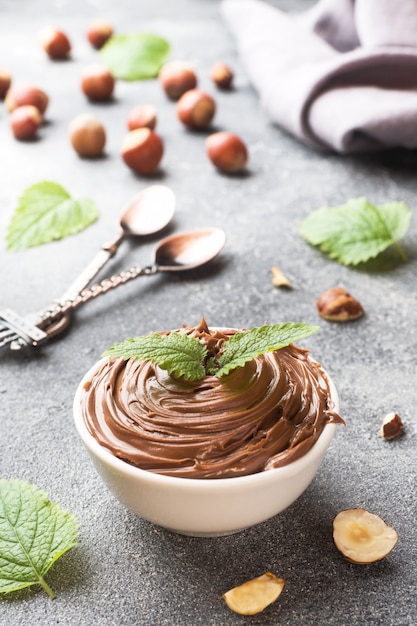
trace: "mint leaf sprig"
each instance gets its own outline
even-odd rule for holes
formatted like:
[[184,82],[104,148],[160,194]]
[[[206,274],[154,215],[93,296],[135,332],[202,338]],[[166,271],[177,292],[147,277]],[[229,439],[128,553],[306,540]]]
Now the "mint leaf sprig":
[[99,214],[95,203],[88,199],[75,200],[60,184],[49,181],[42,181],[25,189],[19,199],[19,203],[10,222],[6,238],[8,250],[17,250],[36,246],[74,234],[84,229],[98,219]]
[[247,362],[267,352],[280,349],[300,339],[307,337],[319,330],[319,326],[312,326],[305,324],[288,322],[270,326],[266,325],[261,327],[258,327],[232,335],[224,345],[224,350],[217,360],[211,359],[209,363],[209,368],[213,367],[213,373],[220,378],[236,368],[241,367]]
[[170,45],[168,41],[156,35],[148,33],[130,33],[126,34],[113,35],[101,49],[100,54],[104,63],[109,69],[114,77],[128,81],[132,81],[150,79],[156,77],[170,50]]
[[392,202],[378,206],[373,205],[364,197],[349,200],[346,204],[336,207],[324,207],[312,212],[302,223],[300,231],[301,236],[312,245],[317,246],[331,258],[345,265],[356,265],[374,258],[389,247],[394,246],[402,260],[406,260],[405,254],[398,242],[406,233],[410,223],[411,211],[403,202]]
[[180,332],[172,332],[166,335],[155,333],[134,338],[128,338],[106,350],[102,355],[112,358],[117,358],[141,360],[148,360],[166,370],[171,375],[190,381],[197,381],[202,379],[207,375],[213,375],[221,379],[232,371],[264,353],[282,348],[298,340],[311,335],[320,328],[301,323],[286,322],[273,325],[267,325],[236,333],[223,343],[221,351],[215,356],[209,356],[207,347],[196,338]]
[[46,494],[27,482],[16,479],[9,480],[0,478],[0,593],[8,593],[36,584],[40,585],[51,598],[55,598],[55,594],[44,578],[47,572],[57,559],[75,545],[78,532],[76,519],[72,514],[60,508],[58,504],[51,503]]

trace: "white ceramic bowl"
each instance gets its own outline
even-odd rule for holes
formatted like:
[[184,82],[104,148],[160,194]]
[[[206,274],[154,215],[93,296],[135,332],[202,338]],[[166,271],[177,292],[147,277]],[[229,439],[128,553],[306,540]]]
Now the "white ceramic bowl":
[[[107,449],[99,444],[87,429],[80,408],[81,393],[85,382],[90,381],[102,363],[103,358],[88,371],[78,387],[74,401],[74,412],[75,426],[82,441],[91,456],[97,470],[107,487],[119,501],[139,516],[156,524],[178,533],[194,536],[220,536],[238,532],[270,518],[287,508],[302,494],[312,481],[335,433],[336,424],[327,424],[318,440],[304,456],[285,466],[246,476],[218,479],[195,479],[166,476],[140,469],[116,457]],[[340,411],[337,390],[327,374],[336,412]]]

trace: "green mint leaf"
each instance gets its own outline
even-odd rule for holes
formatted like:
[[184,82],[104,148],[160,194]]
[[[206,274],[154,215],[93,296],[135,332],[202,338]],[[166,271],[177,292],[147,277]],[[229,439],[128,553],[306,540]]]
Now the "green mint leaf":
[[95,204],[88,199],[74,200],[63,187],[54,182],[44,181],[29,187],[25,190],[19,200],[19,204],[10,222],[6,239],[8,250],[16,250],[39,245],[74,234],[86,228],[98,218],[98,211]]
[[206,373],[203,363],[207,353],[207,349],[199,340],[184,333],[172,332],[166,336],[155,333],[145,336],[127,339],[120,344],[116,344],[104,352],[103,356],[108,356],[112,358],[121,357],[125,359],[149,360],[176,377],[183,377],[190,381],[203,379]]
[[407,231],[411,217],[411,212],[405,204],[400,202],[392,202],[376,207],[365,198],[356,198],[341,206],[332,208],[325,207],[311,213],[302,223],[300,233],[310,244],[317,246],[331,258],[345,265],[356,265],[374,258],[391,245],[395,246],[404,261],[406,257],[397,242]]
[[0,592],[5,593],[15,591],[36,584],[41,585],[51,598],[56,596],[43,577],[57,559],[74,546],[78,531],[75,517],[47,499],[47,495],[29,483],[15,479],[9,480],[0,478]]
[[170,46],[166,40],[156,35],[144,33],[134,33],[132,34],[122,34],[112,36],[106,44],[101,48],[100,53],[104,63],[115,77],[121,79],[129,81],[148,79],[156,77],[169,52]]
[[288,322],[269,326],[257,327],[231,336],[223,345],[224,349],[218,360],[220,368],[215,375],[220,378],[236,368],[241,367],[247,362],[264,353],[282,348],[298,340],[311,335],[317,331],[320,327],[299,323]]

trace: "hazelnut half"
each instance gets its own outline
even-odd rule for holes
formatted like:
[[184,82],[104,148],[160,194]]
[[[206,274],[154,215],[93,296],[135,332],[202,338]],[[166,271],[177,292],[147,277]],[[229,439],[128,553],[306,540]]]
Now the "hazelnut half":
[[0,68],[0,99],[4,99],[5,96],[10,87],[12,80],[11,74],[4,68]]
[[95,157],[100,155],[103,151],[106,141],[106,133],[103,124],[93,115],[87,113],[79,115],[73,119],[69,127],[69,133],[71,144],[75,151],[82,157]]
[[259,613],[272,603],[276,601],[284,589],[285,583],[284,579],[279,578],[270,572],[266,573],[229,590],[223,594],[223,598],[230,609],[236,613],[243,615],[254,615]]
[[68,37],[63,31],[59,30],[52,26],[47,26],[40,32],[40,41],[43,48],[49,57],[54,60],[65,59],[69,54],[71,50],[71,45]]
[[227,173],[236,173],[242,171],[246,166],[248,159],[248,151],[244,142],[237,135],[225,131],[221,131],[208,136],[206,140],[206,147],[208,156],[212,163],[221,171]]
[[173,100],[177,100],[187,91],[196,87],[197,85],[197,77],[193,68],[188,64],[182,61],[177,61],[173,60],[164,64],[158,74],[158,78],[167,96]]
[[396,531],[385,523],[380,517],[365,510],[366,509],[356,508],[342,511],[334,518],[333,525],[333,537],[336,547],[348,561],[357,564],[368,564],[381,560],[389,554],[397,543],[398,537]]
[[113,76],[109,70],[104,65],[98,64],[92,64],[83,69],[81,80],[81,88],[85,95],[90,99],[94,101],[106,101],[110,99],[114,91],[115,81]]
[[92,46],[96,49],[100,49],[110,38],[113,34],[113,28],[111,24],[106,21],[102,19],[95,19],[89,24],[86,35],[88,40]]
[[30,139],[34,137],[42,123],[42,116],[37,108],[32,105],[23,105],[13,110],[10,115],[10,123],[13,134],[16,139],[25,140]]
[[359,318],[364,315],[364,310],[360,302],[356,299],[347,291],[341,288],[336,287],[325,291],[318,298],[316,303],[318,312],[320,316],[327,320],[339,322],[351,321]]
[[11,112],[18,107],[25,105],[31,105],[36,107],[43,116],[49,103],[49,99],[45,92],[35,86],[28,84],[17,84],[11,86],[6,95],[5,100],[5,105],[8,111]]
[[129,132],[123,141],[121,151],[122,158],[128,167],[138,174],[149,175],[155,172],[162,158],[164,149],[162,140],[154,131],[148,128],[139,128]]
[[186,126],[192,129],[203,129],[208,128],[215,114],[216,106],[214,99],[207,93],[198,89],[191,89],[182,95],[177,103],[176,108],[178,119]]
[[210,78],[218,88],[223,90],[227,90],[231,88],[234,76],[233,72],[229,66],[222,62],[216,62],[212,67],[210,73]]
[[137,128],[141,128],[146,127],[151,129],[155,128],[157,120],[157,112],[155,106],[148,104],[143,104],[135,107],[128,113],[127,120],[127,125],[129,130],[133,130]]

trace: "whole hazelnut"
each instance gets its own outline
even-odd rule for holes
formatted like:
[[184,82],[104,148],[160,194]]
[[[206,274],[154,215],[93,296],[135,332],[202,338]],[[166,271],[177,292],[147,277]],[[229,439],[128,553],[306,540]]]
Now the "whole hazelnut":
[[59,30],[52,26],[47,26],[40,32],[40,41],[44,50],[51,59],[56,60],[67,58],[71,50],[71,46],[70,41],[66,34],[63,31]]
[[216,106],[214,99],[207,93],[198,89],[191,89],[182,95],[177,103],[176,108],[178,119],[186,126],[192,129],[205,129],[209,126],[215,114]]
[[121,154],[124,161],[128,167],[138,174],[149,175],[153,173],[158,167],[163,155],[163,143],[160,137],[152,130],[148,128],[139,128],[129,132],[122,143]]
[[114,90],[115,82],[114,78],[108,69],[104,65],[98,64],[93,64],[86,67],[82,72],[81,83],[82,90],[89,99],[96,101],[106,101],[110,99]]
[[87,113],[79,115],[73,119],[69,127],[69,133],[71,144],[75,151],[82,157],[95,157],[100,155],[103,151],[106,141],[106,133],[103,124],[93,115]]
[[18,107],[25,105],[31,105],[36,107],[43,116],[49,103],[49,99],[45,92],[35,86],[28,84],[17,84],[11,86],[6,95],[5,100],[5,105],[8,111],[11,112]]
[[363,316],[364,310],[360,302],[356,299],[347,291],[341,288],[336,287],[325,291],[318,297],[316,305],[319,315],[325,319],[331,321],[342,322],[354,320]]
[[88,40],[92,46],[96,49],[100,49],[110,38],[113,34],[113,28],[111,24],[106,21],[102,19],[94,19],[88,27],[86,35]]
[[5,96],[10,87],[11,83],[12,80],[11,75],[5,68],[0,68],[0,99],[4,99]]
[[157,112],[155,106],[148,104],[143,104],[135,107],[128,113],[127,120],[127,125],[129,130],[146,127],[151,129],[155,128],[157,120]]
[[216,62],[212,67],[210,73],[210,78],[219,89],[227,90],[231,88],[234,76],[233,72],[229,66],[222,62]]
[[10,115],[10,123],[13,134],[16,139],[23,140],[31,139],[37,132],[42,123],[42,117],[39,111],[35,106],[29,105],[24,105],[13,110]]
[[221,171],[227,173],[236,173],[242,171],[246,166],[248,159],[248,151],[244,142],[236,135],[230,132],[222,131],[208,136],[206,140],[206,147],[208,156],[212,163]]
[[182,61],[169,61],[163,65],[158,75],[159,80],[167,96],[173,100],[177,100],[187,91],[196,87],[197,85],[197,77],[192,67],[188,64]]

